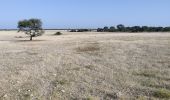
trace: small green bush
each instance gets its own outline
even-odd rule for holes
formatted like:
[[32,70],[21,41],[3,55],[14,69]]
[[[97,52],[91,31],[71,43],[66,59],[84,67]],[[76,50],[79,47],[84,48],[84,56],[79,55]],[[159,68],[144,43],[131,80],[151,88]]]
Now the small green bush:
[[170,91],[165,89],[160,89],[156,91],[155,91],[153,95],[156,97],[161,98],[163,98],[170,99]]
[[85,99],[83,100],[99,100],[99,98],[91,96],[90,96]]
[[57,32],[53,35],[62,35],[62,33],[61,32]]

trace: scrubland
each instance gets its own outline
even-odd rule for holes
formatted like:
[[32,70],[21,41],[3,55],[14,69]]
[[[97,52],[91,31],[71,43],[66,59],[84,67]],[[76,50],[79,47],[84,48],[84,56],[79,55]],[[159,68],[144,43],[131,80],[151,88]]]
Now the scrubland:
[[111,33],[107,32],[103,33],[97,32],[72,33],[64,31],[60,31],[64,34],[58,36],[53,34],[58,31],[47,31],[42,37],[33,38],[33,41],[29,41],[29,38],[23,33],[18,33],[15,31],[0,31],[0,100],[158,100],[162,99],[163,100],[170,99],[170,33]]

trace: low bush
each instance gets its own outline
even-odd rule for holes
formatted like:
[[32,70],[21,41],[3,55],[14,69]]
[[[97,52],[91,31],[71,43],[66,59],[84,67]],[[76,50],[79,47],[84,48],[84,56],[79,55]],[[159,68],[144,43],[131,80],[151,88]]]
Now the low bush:
[[61,32],[57,32],[53,35],[62,35],[62,33]]
[[92,52],[100,50],[100,47],[97,45],[85,45],[87,46],[79,47],[77,48],[77,52]]
[[160,89],[156,91],[155,91],[153,95],[158,98],[163,98],[170,99],[170,91],[165,89]]

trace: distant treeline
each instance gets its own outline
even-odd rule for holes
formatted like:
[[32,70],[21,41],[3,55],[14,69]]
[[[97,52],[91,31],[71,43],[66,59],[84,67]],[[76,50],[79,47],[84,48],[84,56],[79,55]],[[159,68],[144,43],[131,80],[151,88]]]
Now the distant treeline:
[[97,32],[170,32],[170,27],[155,27],[141,26],[143,27],[139,26],[125,27],[125,26],[121,24],[119,25],[115,26],[117,27],[112,26],[110,27],[99,28],[98,27]]
[[74,29],[70,30],[70,32],[87,32],[92,30],[90,29]]

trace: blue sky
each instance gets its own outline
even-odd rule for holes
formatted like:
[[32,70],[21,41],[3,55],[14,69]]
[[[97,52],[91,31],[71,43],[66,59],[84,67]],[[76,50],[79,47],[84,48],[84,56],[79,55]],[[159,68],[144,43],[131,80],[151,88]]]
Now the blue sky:
[[17,24],[18,21],[23,19],[34,18],[39,18],[43,21],[44,25],[43,23],[44,28],[94,28],[108,26],[113,26],[119,24],[123,24],[127,26],[137,25],[160,26],[170,26],[170,0],[1,0],[0,3],[0,28],[16,28]]

